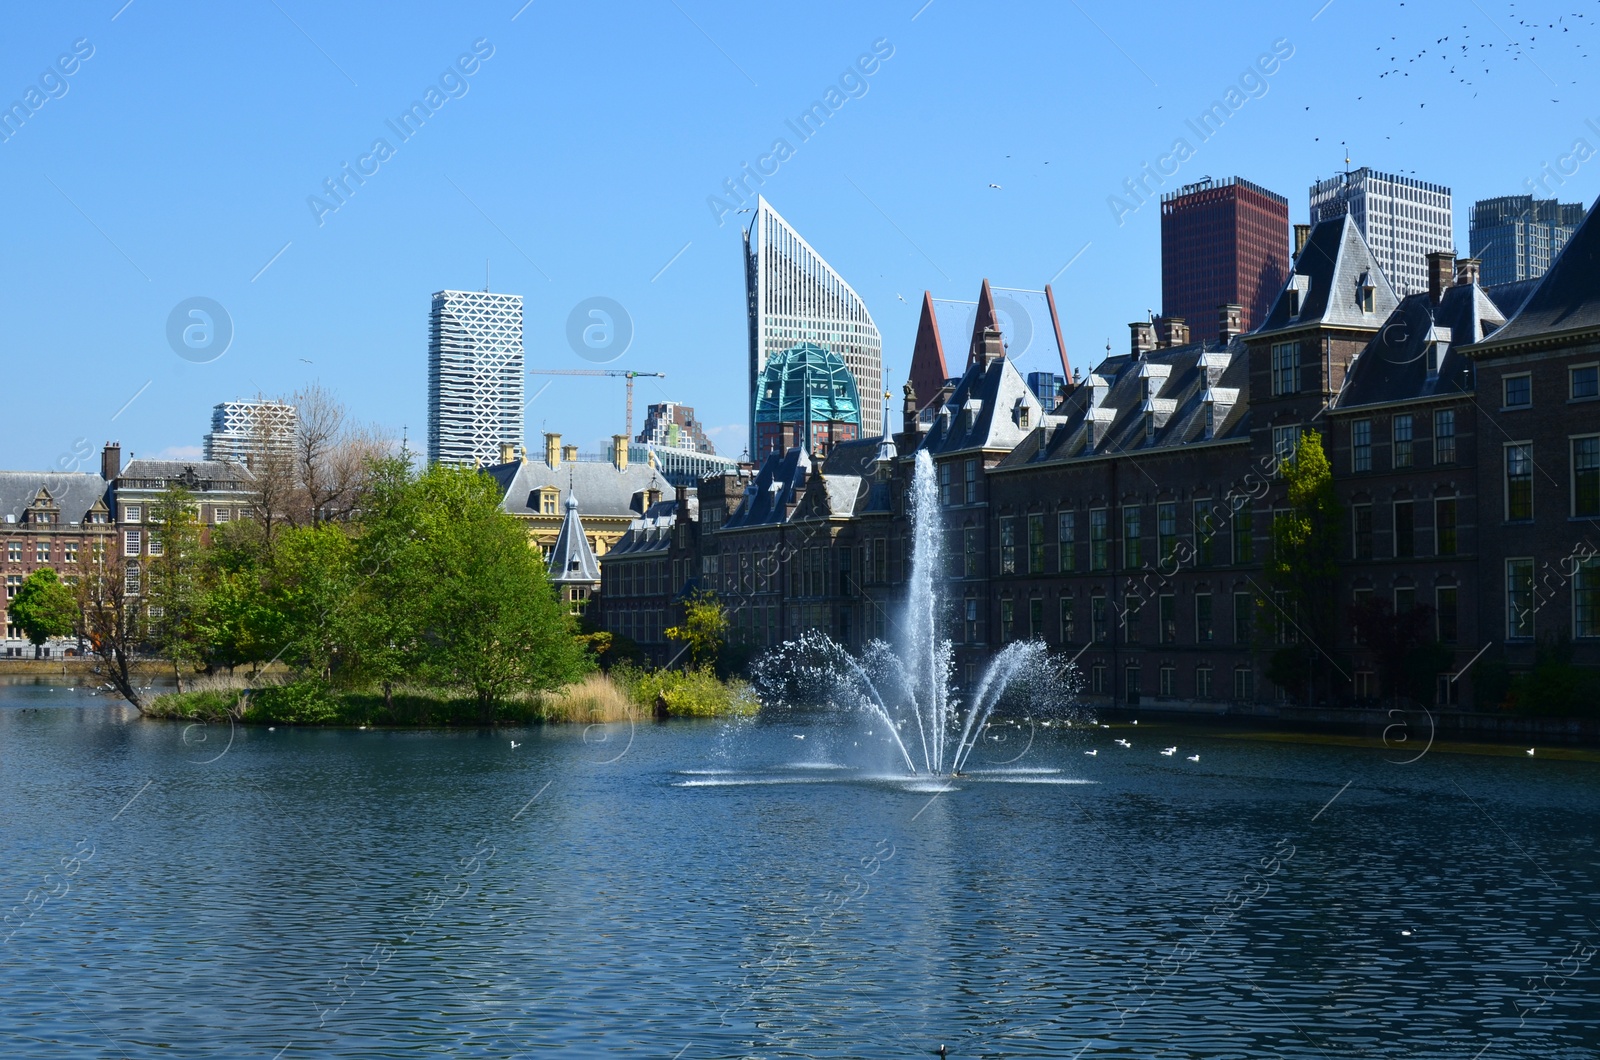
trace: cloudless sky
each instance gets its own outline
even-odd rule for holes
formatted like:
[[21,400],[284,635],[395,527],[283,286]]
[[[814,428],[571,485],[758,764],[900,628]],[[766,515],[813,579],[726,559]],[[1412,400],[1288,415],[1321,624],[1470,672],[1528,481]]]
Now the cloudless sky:
[[[1451,186],[1460,253],[1474,199],[1519,192],[1582,141],[1600,151],[1600,100],[1591,71],[1600,22],[1597,3],[1411,0],[1190,4],[957,2],[750,4],[710,0],[607,2],[312,3],[307,0],[239,0],[230,4],[99,0],[8,9],[0,42],[0,102],[17,100],[81,40],[94,54],[37,91],[43,103],[0,149],[4,215],[0,270],[0,468],[41,468],[112,437],[142,456],[197,454],[214,403],[322,382],[360,418],[420,445],[425,437],[427,318],[432,291],[483,287],[523,294],[528,368],[595,368],[566,342],[568,312],[591,295],[621,302],[635,327],[630,350],[609,366],[667,373],[637,382],[635,431],[652,399],[690,403],[730,456],[744,448],[747,336],[738,214],[719,224],[707,200],[784,138],[794,150],[760,190],[864,298],[884,337],[885,378],[896,392],[907,371],[921,293],[971,300],[981,281],[1035,289],[1053,280],[1069,356],[1082,367],[1126,345],[1126,322],[1160,307],[1159,203],[1116,219],[1107,199],[1184,137],[1194,151],[1160,191],[1208,176],[1242,175],[1289,197],[1292,221],[1306,221],[1308,185],[1342,169],[1344,140],[1354,162]],[[592,452],[623,425],[622,382],[558,376],[527,408],[528,448],[548,429]],[[196,295],[220,302],[235,329],[230,349],[209,364],[179,358],[165,336],[172,308]],[[880,40],[894,51],[807,142],[787,127]],[[480,40],[494,51],[407,142],[388,126]],[[1292,53],[1205,143],[1184,122],[1224,95],[1277,42]],[[322,224],[306,201],[382,138],[393,152]],[[1594,201],[1600,157],[1568,162],[1562,201]]]

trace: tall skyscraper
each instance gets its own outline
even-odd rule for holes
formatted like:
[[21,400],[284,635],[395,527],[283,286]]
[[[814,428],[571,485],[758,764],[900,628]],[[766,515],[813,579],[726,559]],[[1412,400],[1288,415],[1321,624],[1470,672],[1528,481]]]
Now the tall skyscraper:
[[298,429],[298,419],[295,406],[277,401],[230,401],[214,405],[212,417],[212,430],[204,436],[204,459],[209,460],[228,460],[254,468],[260,457],[269,454],[285,458],[292,454]]
[[1184,318],[1192,340],[1215,341],[1219,335],[1219,305],[1243,306],[1243,329],[1248,332],[1264,319],[1286,278],[1289,258],[1289,200],[1247,180],[1235,177],[1216,182],[1208,179],[1162,196],[1161,214],[1163,315]]
[[1454,250],[1451,192],[1448,187],[1364,168],[1348,171],[1313,185],[1310,192],[1310,224],[1349,214],[1371,250],[1375,260],[1400,295],[1428,290],[1427,253]]
[[1472,256],[1479,259],[1481,283],[1486,286],[1539,278],[1545,273],[1583,219],[1585,209],[1582,203],[1563,204],[1554,199],[1536,200],[1530,195],[1513,195],[1481,200],[1474,204],[1470,220],[1470,245]]
[[429,409],[427,450],[429,462],[492,465],[500,462],[502,443],[520,447],[523,443],[524,375],[523,319],[522,297],[510,294],[445,290],[433,294],[429,330]]
[[754,218],[744,235],[749,334],[750,426],[751,451],[755,453],[757,382],[769,358],[802,343],[818,344],[839,356],[853,377],[859,394],[882,394],[882,346],[880,334],[860,297],[764,199],[758,197]]

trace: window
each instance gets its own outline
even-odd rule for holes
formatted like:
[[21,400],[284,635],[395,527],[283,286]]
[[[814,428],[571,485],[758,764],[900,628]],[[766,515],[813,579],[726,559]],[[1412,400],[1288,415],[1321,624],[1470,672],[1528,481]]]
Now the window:
[[1239,503],[1234,514],[1232,539],[1234,564],[1251,563],[1253,555],[1253,511],[1251,502],[1246,500]]
[[1587,517],[1600,516],[1600,435],[1572,439],[1572,516],[1577,517]]
[[1091,684],[1092,692],[1096,694],[1106,694],[1106,666],[1101,663],[1096,663],[1091,668]]
[[944,464],[939,467],[939,477],[941,501],[946,506],[951,506],[956,502],[952,482],[951,465]]
[[1393,503],[1393,514],[1394,556],[1398,558],[1412,557],[1415,553],[1414,512],[1414,503],[1409,500],[1398,500]]
[[[1369,588],[1358,588],[1353,591],[1353,608],[1357,611],[1365,611],[1370,604],[1374,592]],[[1352,642],[1358,646],[1365,645],[1366,641],[1360,626],[1353,624],[1352,633]]]
[[1059,603],[1060,613],[1060,635],[1062,644],[1070,644],[1076,641],[1075,618],[1075,599],[1070,596],[1062,596]]
[[123,516],[124,522],[131,523],[138,523],[142,521],[142,506],[137,504],[129,504],[124,506],[123,511]]
[[1016,538],[1015,518],[1008,516],[999,519],[1000,543],[1000,571],[1002,575],[1016,573]]
[[976,577],[980,575],[979,565],[980,554],[978,547],[978,538],[976,529],[968,528],[962,531],[964,566],[965,577]]
[[1351,431],[1352,471],[1357,472],[1371,471],[1371,421],[1366,419],[1352,420]]
[[1213,667],[1208,664],[1203,664],[1196,667],[1195,674],[1195,696],[1199,699],[1210,699],[1213,694]]
[[978,643],[978,605],[975,598],[969,597],[964,600],[966,643]]
[[1216,518],[1213,503],[1208,500],[1194,502],[1192,512],[1194,531],[1194,552],[1193,560],[1196,566],[1207,566],[1214,562],[1214,543],[1216,532]]
[[1505,445],[1505,511],[1507,521],[1531,520],[1533,516],[1532,471],[1532,443],[1513,443]]
[[1441,464],[1452,463],[1456,460],[1456,435],[1454,410],[1448,409],[1434,412],[1434,461]]
[[1108,638],[1108,621],[1107,598],[1103,595],[1096,595],[1091,598],[1091,613],[1092,637],[1095,642],[1105,642]]
[[1600,559],[1590,557],[1578,562],[1574,572],[1573,591],[1573,637],[1578,638],[1592,638],[1600,636]]
[[1027,519],[1028,569],[1029,573],[1045,573],[1045,526],[1043,514],[1028,514]]
[[1014,605],[1012,600],[1004,599],[1000,601],[1000,635],[1002,644],[1008,643],[1013,639],[1014,623]]
[[49,541],[38,541],[35,545],[35,562],[39,564],[49,563],[51,555],[51,547]]
[[66,542],[63,546],[63,561],[67,564],[76,564],[78,561],[79,546],[77,542]]
[[9,600],[14,598],[17,594],[24,580],[24,576],[20,574],[12,574],[6,576],[6,598]]
[[557,502],[557,492],[553,490],[545,490],[540,492],[540,514],[545,515],[554,515],[558,514]]
[[1505,560],[1506,573],[1507,639],[1532,639],[1534,631],[1534,562],[1530,557]]
[[1274,396],[1290,394],[1299,392],[1299,357],[1298,344],[1294,342],[1273,344],[1271,352],[1272,392]]
[[1413,466],[1413,416],[1409,414],[1394,415],[1392,422],[1393,468],[1405,468]]
[[1253,636],[1253,602],[1250,592],[1235,592],[1233,596],[1234,640],[1235,644],[1248,644]]
[[9,562],[16,563],[22,562],[23,552],[23,547],[21,542],[17,541],[7,542],[7,558]]
[[1234,697],[1236,701],[1247,702],[1254,700],[1254,689],[1253,672],[1247,666],[1237,666],[1234,672]]
[[1042,598],[1032,598],[1029,602],[1029,619],[1030,623],[1029,632],[1030,638],[1044,638],[1044,602]]
[[1571,400],[1582,400],[1600,397],[1600,366],[1588,365],[1569,368],[1569,395]]
[[141,568],[139,563],[135,561],[127,564],[124,574],[125,591],[130,594],[138,594],[141,590]]
[[1459,706],[1459,683],[1457,674],[1447,672],[1436,675],[1436,707],[1454,707]]
[[1138,702],[1141,690],[1141,678],[1140,667],[1135,664],[1129,664],[1125,666],[1124,686],[1127,703],[1134,704]]
[[1358,670],[1353,674],[1353,687],[1354,695],[1357,700],[1371,700],[1374,696],[1374,675],[1372,671]]
[[1350,548],[1356,559],[1371,559],[1373,555],[1373,506],[1369,504],[1350,504],[1350,530],[1352,537]]
[[1158,671],[1159,688],[1158,695],[1169,698],[1174,696],[1175,672],[1175,667],[1170,664],[1163,664]]
[[1358,295],[1358,302],[1362,312],[1367,314],[1374,313],[1375,295],[1375,287],[1371,285],[1364,285],[1359,288]]
[[1108,566],[1108,513],[1106,509],[1090,510],[1090,570],[1105,570]]
[[1214,639],[1214,629],[1212,603],[1212,595],[1208,593],[1197,593],[1195,597],[1195,638],[1197,643],[1211,643]]
[[1025,405],[1019,405],[1017,410],[1018,418],[1018,424],[1021,429],[1026,430],[1030,428],[1030,408]]
[[1136,569],[1142,566],[1141,543],[1141,510],[1138,505],[1124,507],[1123,515],[1124,569]]
[[138,556],[141,551],[141,532],[137,530],[127,530],[125,533],[125,547],[124,552],[125,556]]
[[1524,373],[1503,377],[1503,407],[1509,409],[1531,407],[1531,375]]
[[213,522],[218,525],[228,523],[231,515],[230,510],[226,508],[215,508],[213,511]]
[[148,540],[147,548],[148,554],[154,557],[163,555],[163,547],[162,542],[158,534],[152,532]]
[[1175,559],[1177,543],[1177,527],[1176,504],[1168,502],[1158,504],[1158,563],[1166,563]]
[[1395,588],[1394,612],[1397,616],[1405,614],[1415,609],[1415,588],[1410,586],[1404,586]]
[[1161,643],[1176,643],[1176,597],[1172,594],[1163,594],[1158,597],[1158,616],[1159,628],[1158,635]]
[[1301,429],[1300,424],[1273,428],[1273,449],[1275,460],[1274,475],[1281,475],[1282,464],[1290,463],[1296,458]]
[[1075,512],[1063,511],[1058,514],[1058,567],[1060,571],[1067,572],[1075,570]]
[[1126,643],[1137,643],[1140,639],[1143,598],[1138,596],[1130,596],[1124,608],[1122,618]]
[[978,503],[978,471],[979,463],[977,459],[967,459],[965,463],[965,503],[970,504]]
[[1455,644],[1459,635],[1458,589],[1453,586],[1443,586],[1436,589],[1436,602],[1435,606],[1437,626],[1437,639],[1446,644]]
[[1435,553],[1440,556],[1453,556],[1457,554],[1458,547],[1457,532],[1457,498],[1436,498],[1434,519],[1435,533]]

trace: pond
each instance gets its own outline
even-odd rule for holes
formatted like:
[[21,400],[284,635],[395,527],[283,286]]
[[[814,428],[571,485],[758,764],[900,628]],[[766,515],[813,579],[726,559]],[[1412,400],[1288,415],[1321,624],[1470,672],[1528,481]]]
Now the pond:
[[442,732],[235,729],[146,721],[113,701],[47,681],[0,685],[0,899],[10,911],[0,948],[0,1055],[24,1057],[517,1057],[543,1054],[699,1058],[749,1056],[955,1056],[1292,1057],[1593,1057],[1600,1049],[1596,823],[1600,818],[1600,764],[1558,752],[1452,753],[1273,739],[1174,726],[1005,721],[986,730],[959,779],[902,776],[861,725],[803,712],[740,722]]

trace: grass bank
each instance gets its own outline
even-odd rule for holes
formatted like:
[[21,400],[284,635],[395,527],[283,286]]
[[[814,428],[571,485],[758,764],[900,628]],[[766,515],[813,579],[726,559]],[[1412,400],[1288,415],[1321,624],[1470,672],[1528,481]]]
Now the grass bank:
[[[304,680],[247,689],[241,682],[220,681],[184,692],[160,694],[144,709],[148,717],[190,721],[219,721],[231,719],[248,724],[425,728],[481,725],[478,702],[437,688],[401,688],[387,702],[380,692],[331,689],[319,682]],[[494,724],[573,723],[587,724],[647,719],[659,716],[708,717],[754,714],[759,704],[744,681],[721,681],[708,671],[650,671],[619,667],[609,675],[596,673],[554,691],[524,693],[495,706]]]

